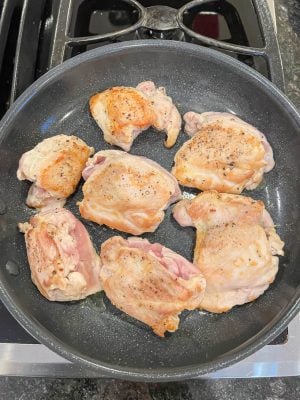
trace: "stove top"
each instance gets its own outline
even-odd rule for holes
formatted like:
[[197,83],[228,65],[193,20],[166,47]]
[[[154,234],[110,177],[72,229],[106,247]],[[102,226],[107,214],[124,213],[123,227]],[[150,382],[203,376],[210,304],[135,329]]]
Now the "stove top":
[[0,118],[15,99],[35,80],[51,68],[71,57],[93,48],[114,42],[145,38],[159,38],[186,41],[216,48],[251,66],[270,79],[280,88],[284,88],[283,74],[279,50],[276,38],[274,22],[269,11],[268,2],[274,13],[274,0],[198,0],[190,2],[186,0],[116,0],[30,0],[0,0]]
[[[232,56],[257,70],[275,83],[280,89],[284,89],[284,81],[279,49],[277,43],[273,0],[198,0],[190,2],[182,0],[92,0],[41,0],[37,2],[33,0],[0,0],[0,119],[12,102],[34,81],[48,70],[67,59],[90,49],[118,41],[154,38],[185,41],[215,48]],[[17,323],[0,302],[0,375],[89,377],[96,376],[93,372],[83,370],[79,367],[63,359],[37,342]],[[300,375],[300,353],[297,338],[300,328],[300,320],[298,316],[290,325],[275,341],[247,359],[231,367],[208,375],[208,377],[247,377]]]

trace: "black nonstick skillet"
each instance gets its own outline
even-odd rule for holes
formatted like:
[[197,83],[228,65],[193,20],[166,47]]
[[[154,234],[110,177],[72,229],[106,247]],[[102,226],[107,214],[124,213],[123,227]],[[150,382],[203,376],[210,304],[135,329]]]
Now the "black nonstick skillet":
[[[300,115],[286,97],[272,84],[256,72],[234,59],[207,48],[181,42],[145,40],[105,46],[80,55],[51,70],[27,89],[8,111],[0,124],[0,199],[3,203],[0,219],[0,287],[1,299],[12,314],[33,336],[56,352],[70,360],[109,376],[135,380],[176,380],[199,376],[242,360],[269,342],[284,329],[299,310],[300,276],[300,219],[299,214],[300,192]],[[92,296],[83,301],[67,303],[51,303],[41,296],[31,281],[23,235],[18,232],[17,223],[27,221],[34,211],[24,206],[29,183],[17,181],[16,172],[21,154],[33,147],[44,138],[61,133],[78,135],[97,150],[111,148],[103,139],[102,134],[89,114],[88,99],[94,93],[116,85],[134,86],[144,80],[153,80],[157,85],[164,86],[182,113],[191,110],[199,112],[210,111],[223,111],[233,113],[260,129],[273,147],[276,164],[275,168],[265,176],[263,185],[247,194],[264,201],[276,224],[278,233],[285,242],[285,256],[280,258],[280,268],[275,281],[266,293],[254,302],[234,309],[228,313],[218,315],[196,311],[183,313],[179,330],[162,339],[154,335],[149,328],[124,314],[111,305],[103,293]],[[155,233],[143,235],[152,242],[158,241],[191,260],[196,232],[191,228],[182,229],[172,218],[169,209],[164,221]],[[188,137],[182,132],[176,145],[170,151],[163,146],[164,134],[148,131],[141,134],[134,143],[131,153],[152,158],[170,171],[175,153]],[[92,237],[97,249],[102,242],[118,232],[83,221]],[[76,202],[83,197],[80,186],[75,195],[67,201],[66,207],[79,217]],[[17,266],[19,273],[11,274],[7,264]]]

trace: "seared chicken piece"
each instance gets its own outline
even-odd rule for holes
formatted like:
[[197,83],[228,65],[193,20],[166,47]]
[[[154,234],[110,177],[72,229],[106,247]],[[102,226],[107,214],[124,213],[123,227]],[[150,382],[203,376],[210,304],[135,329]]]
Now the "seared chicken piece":
[[172,172],[181,184],[189,187],[193,187],[202,190],[209,190],[214,189],[220,192],[239,194],[245,189],[251,190],[257,187],[262,180],[264,172],[270,171],[274,166],[273,152],[264,135],[255,128],[232,114],[211,112],[200,114],[189,112],[184,115],[186,132],[193,137],[182,146],[175,156],[175,165]]
[[164,210],[172,203],[181,198],[181,194],[177,181],[169,172],[153,161],[144,157],[134,156],[121,151],[113,150],[99,151],[93,158],[89,159],[87,166],[83,172],[83,177],[86,181],[82,188],[84,197],[80,205],[80,212],[83,217],[99,224],[105,224],[111,228],[137,235],[147,232],[154,232],[164,217]]
[[191,263],[171,250],[157,243],[152,245],[146,239],[134,238],[124,239],[118,236],[114,236],[102,244],[100,254],[102,265],[100,276],[103,289],[108,297],[114,305],[129,315],[149,325],[157,335],[163,337],[166,331],[174,332],[178,328],[179,320],[178,315],[185,309],[192,310],[198,307],[202,300],[205,288],[205,280],[199,270]]
[[101,290],[100,279],[100,270],[101,264],[100,259],[93,246],[88,233],[82,223],[75,218],[73,214],[65,209],[60,209],[50,210],[32,216],[29,223],[20,223],[19,228],[21,232],[25,233],[25,239],[32,280],[44,297],[51,301],[69,301],[82,299]]
[[105,140],[109,143],[121,147],[124,151],[129,151],[135,138],[143,131],[147,129],[155,123],[155,114],[148,99],[142,92],[130,87],[114,87],[103,92],[94,95],[89,99],[90,112],[96,122],[103,132]]
[[205,295],[200,307],[205,310],[217,313],[228,311],[234,306],[243,304],[254,300],[262,294],[274,280],[278,270],[278,255],[283,255],[283,248],[284,244],[276,233],[273,222],[263,203],[244,196],[218,193],[214,191],[201,193],[192,200],[183,200],[176,204],[173,211],[174,217],[181,226],[194,226],[197,230],[197,236],[194,254],[194,263],[204,275],[207,283]]
[[28,180],[34,182],[29,191],[26,203],[29,207],[37,208],[44,210],[52,208],[63,207],[66,200],[75,190],[81,177],[81,173],[90,155],[94,154],[94,149],[86,145],[87,144],[76,136],[68,136],[62,134],[45,139],[37,145],[31,150],[23,154],[19,162],[19,167],[17,173],[18,180]]
[[149,81],[141,82],[137,87],[137,89],[143,92],[147,97],[150,101],[154,111],[156,117],[155,121],[153,125],[158,131],[162,131],[167,133],[167,137],[165,145],[168,148],[172,147],[176,142],[181,127],[182,121],[179,112],[169,96],[166,95],[166,91],[164,87],[156,88],[153,82]]
[[173,209],[173,215],[177,222],[182,226],[192,226],[204,230],[224,224],[235,223],[259,224],[267,228],[273,228],[273,222],[262,201],[258,201],[246,196],[221,193],[214,191],[206,191],[190,200],[185,199],[177,203]]
[[114,87],[106,90],[91,97],[89,102],[91,114],[104,133],[104,139],[109,143],[121,147],[124,151],[129,151],[135,138],[143,131],[152,126],[158,130],[166,132],[167,138],[165,143],[166,147],[172,147],[175,143],[181,127],[181,117],[171,98],[167,96],[164,87],[156,88],[153,82],[147,81],[139,84],[137,88],[127,87]]

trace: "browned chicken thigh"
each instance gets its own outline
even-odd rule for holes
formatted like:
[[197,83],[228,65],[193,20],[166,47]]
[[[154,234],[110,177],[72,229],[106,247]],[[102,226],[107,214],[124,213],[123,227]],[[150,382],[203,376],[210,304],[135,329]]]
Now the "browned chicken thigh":
[[101,255],[102,266],[100,276],[103,289],[108,297],[114,305],[129,315],[149,325],[157,335],[163,336],[166,331],[174,332],[178,328],[179,320],[179,315],[184,309],[192,310],[198,307],[202,300],[205,288],[205,280],[199,270],[192,264],[182,257],[171,250],[157,243],[152,245],[146,239],[134,238],[124,239],[118,236],[114,236],[101,245]]
[[100,224],[105,224],[111,228],[137,235],[147,232],[154,232],[164,217],[164,210],[172,203],[181,198],[181,194],[177,181],[169,172],[153,161],[144,157],[134,156],[124,152],[115,150],[107,150],[96,153],[94,157],[89,160],[82,176],[86,181],[83,187],[84,198],[79,204],[80,213],[85,218]]
[[194,263],[203,274],[207,282],[206,291],[200,307],[205,310],[218,313],[230,310],[233,306],[243,304],[252,301],[261,295],[273,281],[277,273],[279,260],[277,255],[283,255],[283,248],[284,244],[276,233],[273,222],[262,201],[256,201],[248,197],[237,195],[218,193],[214,191],[208,191],[200,194],[192,200],[183,200],[176,204],[173,210],[174,217],[181,226],[194,226],[197,230],[196,246],[194,252]]
[[166,132],[167,138],[165,143],[166,147],[174,146],[181,127],[181,117],[171,98],[167,96],[164,87],[156,88],[153,82],[147,81],[139,84],[137,88],[127,87],[114,87],[92,96],[89,103],[91,114],[103,132],[105,140],[109,143],[121,147],[124,151],[129,151],[135,138],[143,131],[152,126],[158,130]]
[[32,280],[43,296],[52,301],[69,301],[82,299],[101,290],[100,279],[100,259],[93,246],[88,233],[80,221],[76,219],[72,213],[62,208],[53,210],[49,210],[35,215],[31,217],[29,223],[25,223],[19,224],[20,231],[25,233],[25,239]]
[[31,150],[23,154],[19,162],[19,167],[17,173],[18,180],[28,180],[33,182],[27,197],[26,204],[31,207],[38,208],[42,210],[63,206],[66,200],[75,190],[80,180],[82,171],[89,156],[94,153],[94,149],[86,145],[86,143],[76,136],[68,136],[62,134],[45,139],[37,145]]
[[175,163],[172,172],[181,184],[185,186],[197,188],[201,190],[216,190],[220,192],[239,194],[245,189],[251,190],[257,187],[262,180],[264,172],[268,172],[274,167],[273,152],[264,135],[255,128],[232,114],[211,112],[200,114],[189,112],[184,115],[185,124],[185,131],[193,137],[182,145],[175,157]]

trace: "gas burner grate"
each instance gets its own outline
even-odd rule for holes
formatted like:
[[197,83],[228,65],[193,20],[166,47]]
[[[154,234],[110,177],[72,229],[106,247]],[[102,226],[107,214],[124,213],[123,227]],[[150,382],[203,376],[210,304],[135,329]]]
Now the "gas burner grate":
[[257,0],[242,2],[238,0],[198,0],[190,2],[181,0],[139,0],[57,0],[0,0],[0,118],[13,101],[35,80],[49,69],[76,55],[92,48],[119,41],[153,38],[181,40],[216,48],[251,66],[272,80],[279,88],[283,89],[283,74],[279,50],[271,16],[265,1]]

